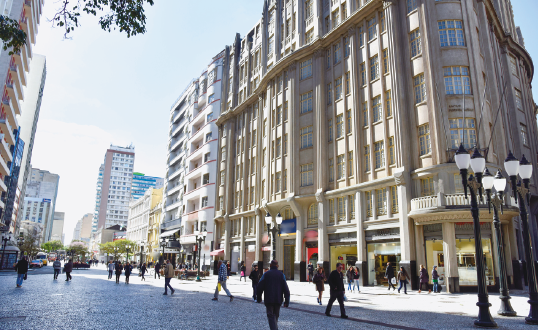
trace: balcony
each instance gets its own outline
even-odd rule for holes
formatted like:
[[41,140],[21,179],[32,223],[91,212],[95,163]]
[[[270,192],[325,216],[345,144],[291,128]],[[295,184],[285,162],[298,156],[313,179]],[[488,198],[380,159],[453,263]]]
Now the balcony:
[[9,96],[5,95],[2,99],[2,106],[6,114],[10,124],[13,127],[18,127],[18,124],[13,106],[13,105]]
[[5,117],[0,117],[0,128],[2,131],[2,133],[4,133],[6,141],[10,144],[13,145],[15,144],[15,138],[13,134],[13,131],[8,121]]
[[14,106],[15,113],[19,115],[21,114],[21,110],[19,102],[19,100],[23,100],[22,99],[21,95],[17,89],[17,86],[13,84],[15,83],[11,77],[11,73],[10,75],[9,73],[8,78],[6,81],[6,85],[9,97],[11,98],[13,106]]
[[26,77],[22,78],[22,73],[24,73],[24,70],[18,70],[18,65],[16,65],[14,60],[10,65],[10,72],[12,79],[13,77],[14,84],[19,92],[22,100],[24,97],[23,85],[26,85]]
[[13,157],[10,151],[10,147],[9,146],[4,140],[4,134],[0,134],[0,145],[1,143],[0,150],[0,154],[2,158],[9,160],[7,161],[12,161]]
[[0,174],[6,176],[10,174],[9,167],[7,165],[6,160],[2,157],[0,157]]
[[168,190],[167,195],[168,196],[173,195],[175,193],[179,192],[183,187],[183,185],[179,183],[177,183],[177,185]]
[[176,209],[181,205],[182,201],[181,200],[177,200],[179,201],[176,201],[172,204],[169,205],[165,207],[165,211],[168,212],[172,210]]
[[29,27],[30,33],[28,33],[28,37],[30,37],[30,41],[35,44],[35,25],[36,23],[32,14],[33,12],[31,6],[32,8],[32,0],[25,0],[24,3],[24,9],[27,14]]
[[180,152],[175,155],[170,155],[171,158],[169,164],[171,166],[175,164],[179,161],[181,157],[183,152]]
[[184,170],[181,168],[177,170],[170,175],[168,176],[168,180],[171,181],[178,177],[181,173]]

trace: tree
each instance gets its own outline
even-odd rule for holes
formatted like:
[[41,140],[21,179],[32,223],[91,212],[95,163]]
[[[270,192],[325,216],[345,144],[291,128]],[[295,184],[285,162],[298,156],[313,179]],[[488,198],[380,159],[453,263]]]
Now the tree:
[[114,260],[118,260],[118,257],[122,254],[119,252],[119,248],[115,242],[108,242],[107,243],[99,244],[100,248],[100,249],[103,253],[107,253],[109,256],[112,255]]
[[49,253],[53,251],[61,250],[63,249],[63,245],[61,241],[57,240],[53,241],[51,241],[44,243],[41,245],[41,249]]
[[40,250],[38,243],[40,239],[40,235],[34,234],[27,234],[29,233],[23,235],[24,241],[21,247],[21,251],[26,252],[26,254],[30,260],[37,254]]
[[82,255],[82,257],[86,257],[84,256],[89,252],[85,242],[77,240],[73,240],[75,241],[72,241],[68,248],[68,250],[72,252],[72,256],[78,256]]
[[0,15],[0,39],[4,42],[3,49],[4,51],[12,47],[12,50],[8,53],[11,55],[20,52],[20,48],[26,43],[27,34],[21,29],[18,21],[11,19],[6,16]]

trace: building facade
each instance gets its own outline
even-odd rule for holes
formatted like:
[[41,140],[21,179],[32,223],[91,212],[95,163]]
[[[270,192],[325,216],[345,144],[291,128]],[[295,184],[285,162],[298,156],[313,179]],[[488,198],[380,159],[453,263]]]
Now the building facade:
[[54,215],[53,226],[51,236],[51,241],[61,241],[63,245],[64,243],[64,235],[63,230],[64,226],[65,214],[64,212],[55,212]]
[[131,199],[137,199],[143,196],[146,191],[151,188],[157,189],[162,188],[164,184],[164,180],[163,178],[147,176],[145,174],[138,172],[133,172],[133,175],[131,189]]
[[[517,34],[509,0],[420,1],[336,0],[278,1],[265,1],[262,17],[242,39],[237,37],[225,54],[222,99],[223,111],[216,123],[219,128],[218,181],[213,254],[229,261],[235,269],[240,261],[268,266],[272,244],[264,219],[268,215],[274,219],[279,213],[284,219],[276,243],[276,255],[287,278],[303,281],[305,264],[312,262],[332,271],[338,262],[359,267],[364,285],[387,285],[384,273],[388,261],[397,269],[401,265],[409,269],[414,289],[419,265],[438,266],[448,291],[455,292],[476,286],[476,272],[471,271],[474,261],[474,242],[472,220],[454,158],[455,152],[461,142],[470,152],[476,147],[486,156],[487,166],[492,173],[501,168],[509,150],[518,158],[536,159],[538,139],[531,85],[534,64]],[[507,271],[511,285],[520,286],[521,235],[517,209],[508,197],[508,206],[501,217],[506,249]],[[491,216],[483,203],[480,216],[488,285],[497,285],[498,269]],[[536,239],[536,189],[538,178],[536,174],[532,179],[531,228]]]
[[160,201],[154,208],[150,210],[148,227],[147,244],[144,245],[143,249],[145,256],[144,261],[148,263],[151,262],[155,262],[159,259],[160,253],[160,242],[159,237],[161,232],[160,227],[161,229],[162,217],[163,201],[162,196]]

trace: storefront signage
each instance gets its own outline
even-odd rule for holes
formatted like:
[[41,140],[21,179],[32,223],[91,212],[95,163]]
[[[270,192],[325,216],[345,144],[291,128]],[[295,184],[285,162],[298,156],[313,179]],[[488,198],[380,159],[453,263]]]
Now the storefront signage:
[[290,219],[288,220],[284,220],[281,225],[281,234],[292,234],[296,233],[296,219]]
[[164,251],[165,254],[168,254],[166,253],[170,254],[170,253],[174,254],[179,252],[179,249],[175,249],[165,248]]
[[374,231],[366,231],[366,237],[365,237],[367,241],[393,239],[400,238],[400,232],[399,228],[391,228],[389,229],[382,229]]

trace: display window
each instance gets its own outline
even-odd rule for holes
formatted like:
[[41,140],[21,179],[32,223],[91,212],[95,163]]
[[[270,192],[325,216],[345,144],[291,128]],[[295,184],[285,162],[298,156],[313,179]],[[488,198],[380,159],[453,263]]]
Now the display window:
[[[471,238],[465,239],[456,239],[456,254],[458,267],[459,283],[460,286],[474,286],[478,285],[477,280],[476,260],[475,259],[475,240]],[[483,255],[485,268],[486,282],[487,285],[495,285],[495,280],[492,250],[491,248],[492,244],[491,239],[485,237],[482,241]]]
[[369,270],[368,281],[368,285],[383,285],[388,286],[388,280],[384,278],[388,262],[390,262],[396,276],[399,269],[399,265],[401,258],[401,253],[400,242],[388,242],[386,243],[372,243],[367,245],[368,253],[368,272]]

